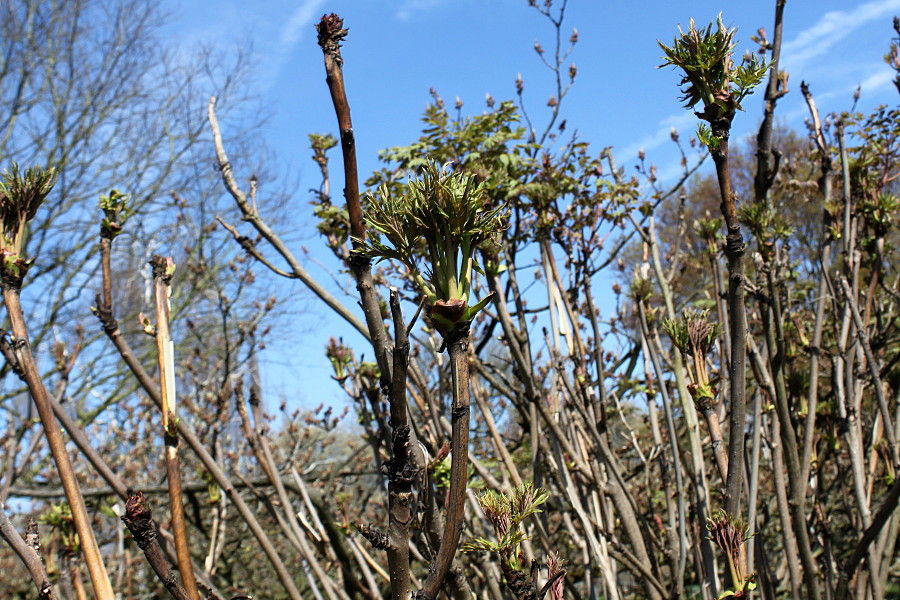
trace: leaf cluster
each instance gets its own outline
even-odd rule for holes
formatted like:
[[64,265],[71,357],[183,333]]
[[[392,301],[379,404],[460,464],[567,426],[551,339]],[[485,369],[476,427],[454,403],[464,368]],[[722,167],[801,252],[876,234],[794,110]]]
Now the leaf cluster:
[[497,538],[496,542],[479,537],[462,546],[462,550],[466,552],[485,551],[499,554],[514,571],[523,570],[522,560],[519,556],[519,545],[528,538],[521,524],[527,517],[542,512],[539,507],[549,498],[549,493],[544,488],[536,488],[530,483],[525,483],[515,487],[509,496],[489,489],[478,497],[479,505],[493,528]]
[[28,269],[34,261],[22,256],[28,222],[34,218],[39,208],[51,191],[55,183],[56,175],[54,169],[44,169],[40,167],[31,167],[21,172],[17,163],[13,162],[11,167],[3,172],[0,178],[0,253],[2,257],[1,275],[5,284],[19,287]]
[[[449,326],[469,319],[486,304],[487,298],[468,308],[474,270],[482,271],[476,260],[475,251],[481,244],[490,243],[506,228],[506,205],[488,206],[484,183],[478,183],[474,175],[439,168],[433,161],[421,169],[421,177],[409,179],[404,192],[393,192],[387,183],[383,183],[375,194],[368,194],[365,218],[369,229],[377,234],[362,242],[362,252],[371,258],[397,260],[407,267],[431,307],[440,302],[461,302],[465,308],[457,318],[441,325]],[[422,256],[427,264],[423,269],[419,264]]]
[[738,214],[739,221],[747,226],[764,251],[773,245],[775,241],[787,239],[793,235],[794,229],[788,222],[783,213],[775,210],[767,203],[759,202],[753,202],[740,207]]
[[101,224],[101,237],[111,240],[118,236],[123,230],[125,221],[135,212],[128,205],[129,196],[120,192],[116,189],[112,189],[108,196],[101,196],[99,200],[99,207],[104,214]]
[[732,57],[735,46],[734,37],[737,29],[724,26],[720,13],[715,24],[711,23],[704,28],[697,29],[694,20],[690,20],[689,29],[685,33],[679,25],[679,34],[670,46],[657,41],[664,54],[664,63],[659,67],[672,66],[685,72],[681,82],[683,95],[681,99],[688,109],[702,103],[710,121],[726,115],[733,115],[736,110],[742,110],[741,102],[761,82],[770,66],[753,54],[744,57],[740,66],[735,67]]

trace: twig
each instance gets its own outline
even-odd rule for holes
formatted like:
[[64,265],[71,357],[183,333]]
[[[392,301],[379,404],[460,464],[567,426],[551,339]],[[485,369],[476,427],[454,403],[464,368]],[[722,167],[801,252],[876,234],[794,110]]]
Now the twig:
[[365,325],[346,307],[312,277],[300,263],[279,237],[255,211],[252,205],[235,180],[232,167],[227,156],[215,112],[216,97],[211,97],[208,106],[208,117],[213,135],[217,159],[225,186],[242,212],[244,220],[250,223],[262,236],[285,260],[291,268],[291,277],[300,280],[332,309],[368,339],[370,334]]
[[[0,535],[18,556],[27,569],[38,591],[40,600],[52,600],[56,597],[53,592],[45,566],[37,548],[27,543],[13,526],[6,514],[4,504],[0,501]],[[33,520],[29,522],[29,532],[34,525],[34,536],[38,532]]]
[[174,345],[169,332],[170,306],[170,285],[175,266],[170,258],[154,255],[151,261],[153,275],[156,316],[156,340],[158,356],[162,419],[165,448],[165,457],[172,527],[174,535],[178,566],[188,598],[195,600],[200,600],[191,560],[184,513],[180,459],[178,455],[178,434],[174,424],[178,420],[176,403]]
[[884,434],[888,441],[891,455],[891,459],[895,468],[900,467],[900,460],[893,422],[884,392],[884,387],[880,377],[878,364],[871,347],[866,329],[861,317],[850,286],[846,278],[841,275],[840,284],[855,324],[856,334],[863,349],[874,389],[878,405],[884,424]]
[[138,491],[131,495],[126,503],[125,513],[121,518],[131,533],[137,545],[141,549],[160,581],[175,600],[193,600],[188,593],[178,582],[157,541],[158,533],[152,519],[151,509],[146,504],[142,493]]
[[871,523],[855,546],[853,553],[848,560],[844,562],[841,572],[841,578],[836,595],[837,600],[842,600],[846,597],[847,587],[847,582],[855,572],[863,558],[868,554],[869,547],[878,535],[889,518],[893,515],[900,502],[900,478],[897,478],[883,500]]
[[[302,600],[291,575],[268,536],[256,517],[218,464],[205,447],[193,429],[185,419],[176,419],[175,424],[178,434],[198,457],[205,468],[230,499],[260,545],[274,569],[282,585],[292,600]],[[102,324],[104,331],[141,386],[157,407],[162,408],[162,398],[159,388],[138,360],[121,331],[110,306],[94,312]]]
[[3,295],[10,321],[12,333],[15,337],[14,346],[17,363],[22,369],[24,377],[40,416],[41,422],[71,508],[74,524],[81,541],[82,552],[94,587],[94,593],[99,600],[113,600],[114,596],[111,584],[90,524],[90,520],[60,428],[52,409],[49,395],[42,381],[29,344],[27,330],[21,305],[18,288],[7,281],[3,281]]
[[[366,237],[359,195],[358,169],[356,158],[356,143],[343,75],[343,58],[339,47],[348,33],[339,15],[324,15],[316,27],[318,34],[318,43],[323,52],[327,83],[338,122],[344,167],[344,192],[354,250],[359,250]],[[375,290],[371,270],[371,260],[357,253],[351,253],[348,266],[356,281],[368,330],[366,337],[372,342],[376,359],[381,372],[381,384],[386,387],[391,381],[390,343],[385,331],[378,295]]]

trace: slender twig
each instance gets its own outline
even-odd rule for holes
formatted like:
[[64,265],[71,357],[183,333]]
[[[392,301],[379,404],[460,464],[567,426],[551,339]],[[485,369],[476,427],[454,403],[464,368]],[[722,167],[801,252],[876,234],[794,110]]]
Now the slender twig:
[[841,571],[841,580],[838,586],[838,590],[835,596],[837,600],[842,600],[847,597],[847,584],[863,559],[868,555],[869,547],[881,531],[887,521],[895,512],[900,502],[900,478],[897,478],[884,498],[881,505],[873,518],[871,523],[857,543],[851,556],[844,562]]
[[[672,371],[676,381],[682,413],[686,426],[690,448],[692,472],[699,520],[704,523],[711,512],[706,471],[699,431],[699,426],[693,401],[687,387],[684,370],[684,359],[681,351],[677,347],[672,349]],[[658,239],[655,229],[654,217],[648,219],[649,224],[646,231],[636,223],[635,229],[648,245],[652,268],[664,300],[666,315],[670,320],[676,318],[672,289],[665,277],[660,256]],[[712,543],[707,536],[701,536],[699,543],[701,552],[703,572],[714,596],[718,594],[719,583]]]
[[[243,214],[243,219],[251,224],[257,231],[284,259],[290,268],[290,276],[299,280],[340,316],[367,338],[371,335],[365,325],[346,307],[311,276],[279,237],[257,213],[235,179],[232,166],[226,153],[215,111],[216,98],[211,96],[208,106],[208,118],[213,135],[217,159],[225,186]],[[281,269],[272,269],[278,274],[285,273]]]
[[813,138],[819,153],[819,163],[821,175],[820,183],[823,199],[823,237],[821,249],[821,266],[819,270],[819,282],[816,303],[815,321],[813,329],[813,336],[808,349],[810,356],[809,370],[810,380],[807,398],[807,416],[805,424],[803,451],[801,459],[803,486],[808,485],[815,434],[815,427],[818,404],[819,362],[824,324],[825,308],[828,298],[827,293],[826,270],[830,268],[832,245],[828,234],[831,223],[831,216],[827,209],[831,201],[833,184],[832,179],[833,165],[830,146],[826,144],[818,109],[805,81],[800,87],[809,108],[813,123]]
[[[232,502],[263,550],[274,569],[282,585],[292,600],[302,600],[292,577],[264,529],[232,483],[185,419],[175,419],[175,426],[181,439],[185,441],[206,469]],[[146,393],[158,408],[162,409],[162,398],[159,388],[137,358],[121,331],[113,313],[112,307],[99,307],[95,313],[102,325],[104,331],[117,350],[120,356]]]
[[679,597],[684,584],[682,580],[685,568],[688,543],[686,531],[686,516],[683,478],[681,471],[681,462],[676,425],[673,414],[672,405],[663,377],[663,373],[658,354],[649,339],[650,332],[643,303],[639,301],[637,307],[640,323],[641,335],[658,381],[659,389],[662,397],[667,426],[669,430],[669,438],[673,459],[673,466],[676,477],[676,495],[678,515],[678,562],[677,577],[674,584]]
[[113,600],[114,596],[111,584],[96,541],[85,505],[60,428],[52,409],[49,394],[43,384],[30,347],[24,315],[21,306],[18,287],[3,281],[3,295],[9,316],[12,333],[15,337],[14,346],[16,358],[37,408],[46,437],[70,505],[76,531],[80,537],[82,551],[94,589],[94,593],[99,600]]
[[126,503],[125,513],[121,518],[131,533],[137,545],[141,549],[160,581],[175,600],[194,600],[178,582],[157,541],[158,532],[152,518],[151,510],[144,500],[143,494],[138,491],[131,495]]
[[856,333],[865,355],[880,413],[884,422],[884,434],[888,441],[892,461],[895,468],[900,467],[900,453],[898,449],[893,422],[884,392],[884,386],[881,380],[878,363],[873,353],[866,328],[863,322],[849,284],[845,278],[841,276],[840,281],[841,289],[848,304],[855,324]]
[[[27,569],[37,589],[40,600],[53,600],[56,596],[53,591],[47,571],[42,559],[36,548],[26,542],[11,523],[5,512],[6,506],[0,501],[0,535],[21,560]],[[36,533],[36,526],[32,520],[29,525],[29,530],[33,525]]]
[[175,268],[171,258],[154,255],[151,261],[153,276],[156,317],[155,339],[157,344],[163,432],[165,444],[165,461],[169,490],[170,516],[174,535],[178,566],[184,587],[190,599],[199,600],[200,598],[191,562],[190,551],[184,513],[180,459],[178,453],[178,434],[174,424],[177,420],[177,397],[175,385],[174,343],[169,333],[170,307],[169,303],[171,281]]
[[[255,386],[251,388],[250,401],[256,425],[252,433],[256,440],[260,453],[260,462],[277,494],[286,515],[289,528],[285,527],[285,534],[301,555],[315,577],[315,581],[310,581],[311,586],[321,584],[329,600],[338,600],[338,597],[345,598],[344,594],[337,588],[334,581],[324,570],[307,542],[306,535],[300,526],[293,503],[287,494],[286,489],[267,436],[264,431],[264,420],[261,413],[259,395]],[[279,522],[283,521],[279,516]]]

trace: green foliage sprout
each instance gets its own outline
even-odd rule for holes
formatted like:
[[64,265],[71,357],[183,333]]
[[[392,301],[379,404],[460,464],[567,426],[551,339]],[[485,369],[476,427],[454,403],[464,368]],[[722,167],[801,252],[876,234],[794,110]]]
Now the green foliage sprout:
[[690,20],[689,29],[685,33],[679,25],[679,33],[671,47],[657,41],[664,54],[664,63],[659,67],[672,66],[683,71],[684,75],[680,83],[686,108],[693,108],[699,104],[703,104],[704,110],[696,115],[712,124],[712,128],[701,125],[698,131],[698,139],[712,151],[717,150],[722,140],[721,129],[715,124],[723,119],[729,127],[736,111],[742,109],[741,103],[763,79],[771,64],[760,60],[754,53],[745,56],[740,66],[735,67],[732,57],[735,46],[734,37],[737,29],[724,26],[720,13],[714,26],[711,22],[706,28],[697,29],[694,20]]
[[[483,183],[476,183],[476,176],[440,169],[432,162],[423,167],[420,178],[410,179],[403,193],[393,193],[388,185],[382,184],[376,193],[367,195],[366,221],[370,230],[378,233],[363,242],[363,254],[372,258],[398,260],[406,266],[426,300],[430,319],[442,334],[449,332],[456,324],[469,320],[489,302],[490,295],[469,307],[474,270],[482,271],[476,261],[475,252],[479,245],[493,241],[506,227],[506,205],[488,207]],[[418,265],[423,254],[428,265],[424,271]]]
[[99,200],[99,208],[103,211],[104,215],[101,225],[101,237],[111,240],[118,236],[123,230],[125,221],[133,214],[133,210],[128,207],[128,202],[129,196],[120,192],[116,189],[112,189],[108,196],[101,196]]
[[692,359],[693,370],[688,366],[688,372],[692,382],[687,388],[696,402],[706,399],[716,399],[718,378],[710,379],[707,368],[706,357],[715,344],[717,338],[721,332],[721,325],[717,323],[712,323],[708,321],[709,310],[700,311],[685,309],[681,318],[663,320],[663,328],[670,337],[673,343],[685,356]]
[[724,591],[719,597],[720,600],[727,598],[746,598],[756,586],[754,574],[747,574],[746,541],[753,537],[748,535],[749,525],[740,517],[731,515],[723,510],[719,509],[714,511],[707,520],[707,528],[710,533],[709,539],[715,543],[722,550],[726,557],[734,589]]
[[68,504],[63,503],[59,504],[50,504],[49,509],[38,518],[39,523],[47,525],[57,532],[60,537],[64,550],[71,555],[75,555],[81,551],[80,540],[75,528],[71,508]]
[[0,240],[0,254],[2,254],[2,277],[5,283],[19,286],[33,260],[25,259],[22,254],[26,236],[26,228],[29,221],[33,219],[39,208],[51,191],[55,183],[55,170],[38,167],[27,168],[24,172],[20,171],[17,163],[13,162],[11,167],[3,172],[0,178]]
[[741,101],[753,92],[753,88],[761,82],[770,66],[752,54],[744,58],[740,66],[735,69],[732,57],[735,46],[733,40],[737,29],[724,26],[721,15],[717,17],[715,31],[712,23],[703,29],[697,29],[694,20],[690,19],[689,30],[685,33],[679,25],[679,35],[670,47],[658,41],[665,55],[663,64],[659,68],[670,65],[683,70],[685,74],[680,84],[684,94],[682,100],[687,108],[692,108],[701,103],[707,108],[716,107],[724,113],[742,109]]
[[521,524],[527,517],[542,512],[539,507],[549,498],[549,493],[544,488],[536,488],[530,483],[525,483],[515,487],[509,496],[489,489],[478,497],[479,504],[486,517],[493,527],[497,538],[496,542],[482,538],[476,538],[462,546],[462,550],[466,552],[486,551],[499,554],[508,566],[516,572],[524,569],[524,561],[520,552],[520,544],[528,538]]
[[738,214],[739,220],[749,228],[751,232],[758,241],[764,255],[770,253],[774,242],[779,239],[786,239],[793,235],[794,230],[782,214],[774,211],[767,203],[751,203],[740,208]]
[[694,232],[696,236],[706,242],[708,251],[714,255],[717,250],[717,240],[722,227],[722,223],[721,219],[709,217],[707,218],[699,219],[694,222]]

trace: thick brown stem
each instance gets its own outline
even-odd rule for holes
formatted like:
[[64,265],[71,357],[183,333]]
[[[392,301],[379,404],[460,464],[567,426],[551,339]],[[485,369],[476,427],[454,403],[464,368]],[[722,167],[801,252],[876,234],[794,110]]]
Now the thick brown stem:
[[445,525],[439,548],[428,575],[420,593],[424,598],[435,599],[449,571],[459,545],[463,522],[466,494],[468,465],[469,418],[470,414],[468,349],[469,343],[469,323],[465,322],[456,326],[447,336],[447,348],[450,359],[452,390],[451,418],[452,422],[450,487],[449,491]]
[[737,218],[736,195],[731,187],[728,157],[728,142],[730,119],[713,122],[713,133],[720,138],[719,146],[711,152],[716,167],[722,204],[721,208],[727,227],[725,254],[729,270],[727,303],[728,308],[731,354],[729,370],[730,394],[730,419],[728,453],[728,472],[725,491],[727,512],[736,517],[741,515],[741,495],[743,490],[744,464],[744,431],[746,419],[745,389],[746,385],[746,319],[744,303],[744,271],[743,258],[745,246]]
[[410,448],[418,442],[408,420],[407,407],[407,377],[410,346],[399,302],[399,291],[392,287],[390,294],[390,305],[393,317],[394,329],[393,375],[389,398],[393,444],[393,455],[391,460],[383,465],[382,470],[388,476],[389,516],[387,560],[391,577],[392,600],[410,600],[412,593],[409,548],[409,528],[414,516],[413,511],[414,494],[412,485],[419,474],[410,462]]
[[101,236],[100,245],[101,253],[100,251],[102,271],[102,292],[100,308],[104,309],[108,309],[112,304],[111,263],[111,246],[112,240],[106,237]]
[[111,584],[100,554],[99,549],[90,524],[90,520],[62,435],[59,425],[53,413],[48,393],[40,377],[30,346],[18,289],[4,285],[3,294],[9,317],[12,332],[16,339],[14,343],[16,357],[38,411],[45,434],[71,508],[74,524],[81,541],[82,551],[94,589],[95,596],[100,600],[113,600],[114,596]]
[[[366,236],[360,201],[355,136],[342,72],[343,60],[340,50],[340,45],[347,33],[339,16],[333,13],[324,16],[316,27],[318,32],[318,42],[323,51],[327,82],[338,122],[343,158],[345,183],[344,192],[354,250],[359,249]],[[390,346],[386,333],[377,294],[373,285],[370,260],[355,254],[350,258],[349,267],[356,281],[369,332],[381,374],[382,386],[387,387],[391,380]]]

